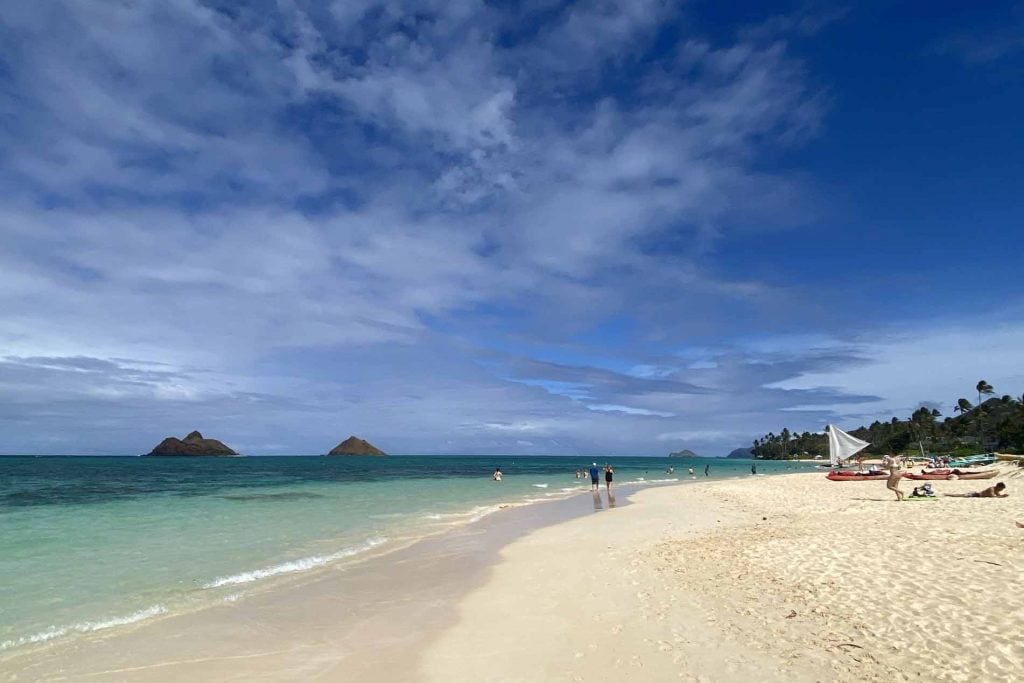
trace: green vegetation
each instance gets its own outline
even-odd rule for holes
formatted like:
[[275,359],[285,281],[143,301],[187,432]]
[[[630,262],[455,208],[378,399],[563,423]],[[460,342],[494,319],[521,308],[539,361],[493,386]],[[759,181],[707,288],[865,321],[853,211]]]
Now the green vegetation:
[[[978,405],[974,406],[965,398],[960,398],[952,411],[957,414],[940,421],[941,413],[937,410],[921,406],[905,421],[894,416],[889,422],[874,422],[869,426],[847,431],[853,435],[872,444],[863,451],[868,455],[879,455],[887,453],[932,453],[965,455],[996,450],[1007,452],[1024,453],[1024,394],[1016,398],[1009,395],[982,401],[982,396],[994,394],[994,388],[984,379],[975,386],[979,399]],[[829,454],[826,434],[805,432],[797,435],[785,428],[778,435],[771,433],[754,440],[752,451],[755,457],[766,459],[785,459]]]

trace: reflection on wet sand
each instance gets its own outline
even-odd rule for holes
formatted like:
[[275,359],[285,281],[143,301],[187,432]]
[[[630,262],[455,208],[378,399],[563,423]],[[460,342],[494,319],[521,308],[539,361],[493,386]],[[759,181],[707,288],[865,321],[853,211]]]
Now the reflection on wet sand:
[[595,510],[599,510],[603,509],[602,499],[599,492],[595,490],[592,493],[593,505]]
[[614,495],[609,488],[607,493],[608,497],[608,505],[609,509],[616,507],[616,500]]

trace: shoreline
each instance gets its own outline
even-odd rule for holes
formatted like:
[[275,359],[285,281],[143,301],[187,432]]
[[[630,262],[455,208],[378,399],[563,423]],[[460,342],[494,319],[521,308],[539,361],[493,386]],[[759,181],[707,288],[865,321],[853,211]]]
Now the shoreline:
[[[1024,667],[1024,651],[1015,638],[1024,625],[1024,604],[1015,583],[1024,572],[1024,539],[1012,521],[1024,518],[1024,477],[1015,468],[1004,468],[998,480],[1006,480],[1014,497],[996,500],[951,498],[896,504],[882,482],[834,483],[815,473],[677,482],[672,485],[617,488],[617,506],[610,510],[603,488],[598,499],[582,494],[509,509],[349,567],[329,567],[202,611],[162,617],[116,633],[88,635],[71,644],[0,663],[3,680],[253,680],[594,681],[623,676],[630,680],[799,681],[911,680],[916,670],[933,680],[1009,680]],[[912,591],[914,584],[955,586],[950,571],[970,585],[970,590]],[[938,481],[942,493],[963,493],[987,482]],[[952,641],[974,643],[969,651],[947,646]]]
[[[485,503],[475,502],[466,507],[422,516],[428,522],[373,532],[364,538],[346,539],[339,545],[292,556],[251,564],[204,578],[189,591],[173,596],[163,596],[125,610],[100,611],[77,621],[55,621],[38,630],[11,634],[0,642],[0,676],[8,667],[8,663],[54,648],[73,647],[78,640],[115,637],[128,629],[143,628],[156,621],[198,613],[226,601],[234,602],[265,591],[285,590],[315,579],[323,572],[342,570],[363,562],[373,562],[420,542],[444,536],[500,512],[506,514],[520,508],[555,503],[588,493],[589,485],[570,481],[564,486],[548,490],[547,485],[535,485],[529,492],[515,492],[505,499]],[[648,478],[640,477],[619,482],[616,488],[632,491],[654,486],[692,482],[685,476],[667,478],[660,473]]]
[[[443,594],[450,605],[490,568],[502,546],[534,529],[596,512],[596,502],[586,491],[500,504],[447,528],[404,539],[392,539],[386,549],[378,548],[350,562],[334,563],[246,587],[246,594],[228,594],[211,603],[185,611],[151,613],[146,621],[122,623],[107,631],[83,632],[69,640],[10,650],[0,663],[0,680],[132,680],[178,680],[194,667],[202,671],[195,675],[231,678],[240,661],[287,654],[275,648],[281,630],[334,632],[329,639],[335,655],[320,658],[326,668],[335,669],[344,659],[344,669],[369,672],[387,650],[380,645],[395,638],[380,621],[400,601],[396,624],[412,619],[439,629]],[[315,627],[307,617],[332,601],[350,612],[357,603],[351,624],[325,619]],[[292,650],[311,658],[310,643],[291,642]],[[666,485],[645,481],[625,487],[629,492]],[[373,666],[361,664],[360,646],[372,653]],[[303,674],[283,678],[306,679],[308,665],[295,663],[294,670]],[[393,666],[395,680],[401,680],[408,666]],[[174,659],[166,658],[165,643],[174,642]],[[628,506],[625,491],[615,497],[618,507]],[[357,634],[359,627],[370,624],[373,637]],[[397,663],[409,659],[397,653],[384,659]],[[404,638],[404,651],[416,644],[414,638]],[[428,572],[412,571],[413,567],[432,566]],[[241,630],[247,634],[244,640],[231,636]],[[202,639],[183,635],[202,631]],[[602,509],[608,503],[602,488]],[[224,671],[218,668],[232,662]]]

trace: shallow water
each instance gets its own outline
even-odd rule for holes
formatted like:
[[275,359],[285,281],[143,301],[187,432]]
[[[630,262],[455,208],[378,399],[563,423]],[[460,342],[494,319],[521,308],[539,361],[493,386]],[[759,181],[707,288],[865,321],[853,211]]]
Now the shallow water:
[[[589,481],[575,479],[575,470],[591,464],[586,458],[495,456],[339,458],[293,456],[236,458],[0,457],[0,657],[32,644],[65,639],[239,596],[268,582],[325,566],[355,561],[373,552],[489,514],[502,504],[539,501],[588,489]],[[706,460],[651,458],[616,458],[616,486],[638,486],[668,479],[688,480],[687,467],[692,465],[701,479]],[[749,475],[750,461],[712,461],[712,477]],[[759,472],[770,474],[808,466],[758,462]],[[501,484],[489,479],[496,465],[506,473]],[[664,472],[669,465],[676,467],[674,476]]]

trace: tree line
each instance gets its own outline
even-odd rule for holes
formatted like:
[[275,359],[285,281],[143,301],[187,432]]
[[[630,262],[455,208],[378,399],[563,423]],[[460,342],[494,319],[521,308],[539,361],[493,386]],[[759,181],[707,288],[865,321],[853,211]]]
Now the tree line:
[[[964,455],[996,450],[1004,452],[1024,453],[1024,395],[995,397],[995,390],[986,380],[980,380],[975,388],[978,398],[976,406],[966,398],[959,398],[953,409],[953,415],[944,418],[939,410],[923,406],[918,408],[907,419],[891,418],[889,422],[875,421],[869,426],[845,431],[871,444],[864,450],[864,454],[879,455],[889,453],[910,454],[914,453]],[[779,434],[771,432],[753,441],[753,456],[765,459],[782,459],[828,455],[828,442],[825,433],[795,433],[784,427]]]

